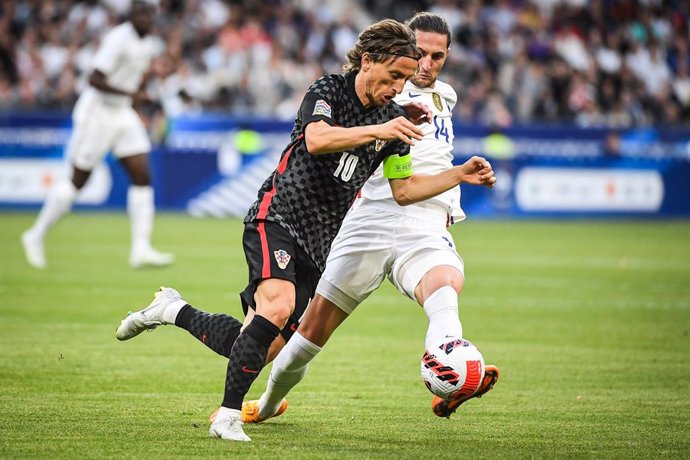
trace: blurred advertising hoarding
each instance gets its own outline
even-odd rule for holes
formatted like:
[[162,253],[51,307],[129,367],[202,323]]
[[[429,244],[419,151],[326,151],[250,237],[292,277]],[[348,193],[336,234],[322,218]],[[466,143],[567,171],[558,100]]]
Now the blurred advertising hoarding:
[[[455,163],[460,163],[473,154],[486,155],[491,161],[499,180],[495,190],[462,186],[463,206],[470,217],[590,216],[642,217],[669,216],[690,217],[690,129],[612,131],[601,129],[582,129],[566,126],[523,126],[497,131],[483,127],[455,125]],[[197,216],[242,217],[255,198],[259,186],[273,171],[283,148],[288,142],[292,124],[262,119],[243,120],[217,115],[169,120],[165,137],[155,147],[151,159],[157,205],[160,209],[183,210]],[[38,208],[54,180],[68,171],[62,152],[70,133],[70,115],[40,114],[7,114],[0,118],[0,208]],[[113,208],[124,208],[128,179],[119,164],[110,157],[94,173],[81,195],[77,207],[103,206]]]

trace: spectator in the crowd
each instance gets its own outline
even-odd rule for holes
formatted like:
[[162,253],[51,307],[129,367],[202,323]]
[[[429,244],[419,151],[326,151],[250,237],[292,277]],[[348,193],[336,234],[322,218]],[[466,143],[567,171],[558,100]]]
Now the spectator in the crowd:
[[[441,15],[449,23],[455,36],[443,79],[460,90],[455,115],[465,122],[494,123],[497,112],[504,123],[555,122],[605,125],[616,128],[657,123],[690,123],[688,88],[690,9],[687,2],[652,2],[640,0],[462,0],[381,0],[304,0],[263,2],[208,0],[160,0],[157,18],[157,34],[163,37],[169,58],[166,71],[151,82],[162,92],[163,106],[169,116],[209,109],[234,114],[282,117],[294,112],[295,100],[318,75],[340,71],[346,51],[364,25],[386,16],[407,15],[424,9]],[[0,2],[0,104],[5,109],[69,108],[84,87],[99,36],[126,15],[132,0],[20,0]]]

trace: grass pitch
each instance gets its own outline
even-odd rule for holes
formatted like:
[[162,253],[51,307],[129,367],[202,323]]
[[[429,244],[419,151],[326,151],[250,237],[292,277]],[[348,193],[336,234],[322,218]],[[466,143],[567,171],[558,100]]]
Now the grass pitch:
[[[386,285],[369,298],[336,334],[313,363],[307,378],[292,392],[287,413],[262,425],[245,427],[254,442],[241,445],[207,438],[207,417],[221,400],[226,363],[182,330],[167,326],[120,344],[114,330],[125,313],[149,304],[152,292],[161,284],[176,287],[190,303],[206,310],[241,315],[237,294],[244,286],[246,271],[241,245],[241,223],[233,220],[198,220],[180,215],[160,215],[156,226],[156,246],[177,252],[178,262],[168,269],[134,271],[127,266],[129,224],[124,214],[78,214],[67,217],[47,239],[48,270],[36,271],[24,264],[18,235],[33,222],[34,214],[0,213],[0,458],[194,458],[217,457],[265,458],[468,458],[523,457],[646,458],[662,456],[688,458],[690,444],[690,222],[506,222],[468,221],[453,230],[465,262],[467,279],[460,310],[466,337],[478,345],[488,362],[499,365],[502,379],[486,397],[466,403],[450,420],[437,418],[430,412],[430,396],[418,376],[427,321],[421,309]],[[264,372],[248,396],[259,397],[267,376]]]

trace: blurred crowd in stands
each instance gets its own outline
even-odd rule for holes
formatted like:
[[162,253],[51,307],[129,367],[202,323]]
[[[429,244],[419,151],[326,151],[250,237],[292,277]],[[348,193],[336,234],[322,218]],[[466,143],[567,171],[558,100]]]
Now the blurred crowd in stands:
[[[344,57],[360,30],[375,21],[389,16],[403,21],[417,11],[427,10],[441,14],[450,23],[454,36],[443,79],[455,87],[460,97],[455,112],[459,120],[499,127],[532,122],[568,122],[587,127],[603,126],[614,129],[655,124],[690,124],[690,0],[436,0],[422,1],[400,0],[159,0],[156,31],[160,49],[150,89],[169,116],[215,110],[242,116],[269,116],[292,120],[308,85],[324,73],[340,72]],[[126,18],[131,0],[0,0],[0,109],[70,109],[87,81],[90,63],[103,33]]]

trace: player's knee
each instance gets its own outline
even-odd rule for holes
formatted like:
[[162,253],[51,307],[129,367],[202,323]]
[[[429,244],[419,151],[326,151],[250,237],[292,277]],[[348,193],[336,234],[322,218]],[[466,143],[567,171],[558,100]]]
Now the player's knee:
[[464,278],[460,272],[453,270],[454,273],[450,274],[446,285],[451,287],[455,290],[457,294],[460,294],[464,286]]
[[142,172],[139,172],[131,174],[131,181],[133,185],[138,186],[147,186],[151,185],[150,175],[145,171]]
[[420,284],[424,298],[443,287],[449,286],[453,288],[457,294],[460,294],[464,286],[464,277],[462,273],[454,267],[450,266],[438,266],[429,271],[424,277],[420,283]]
[[257,297],[257,313],[264,317],[280,328],[284,327],[293,311],[295,304],[295,298],[293,293],[288,291],[274,289],[264,290]]
[[260,314],[277,326],[282,329],[287,322],[294,309],[294,304],[291,305],[286,303],[276,302],[265,306],[261,309],[262,313]]

